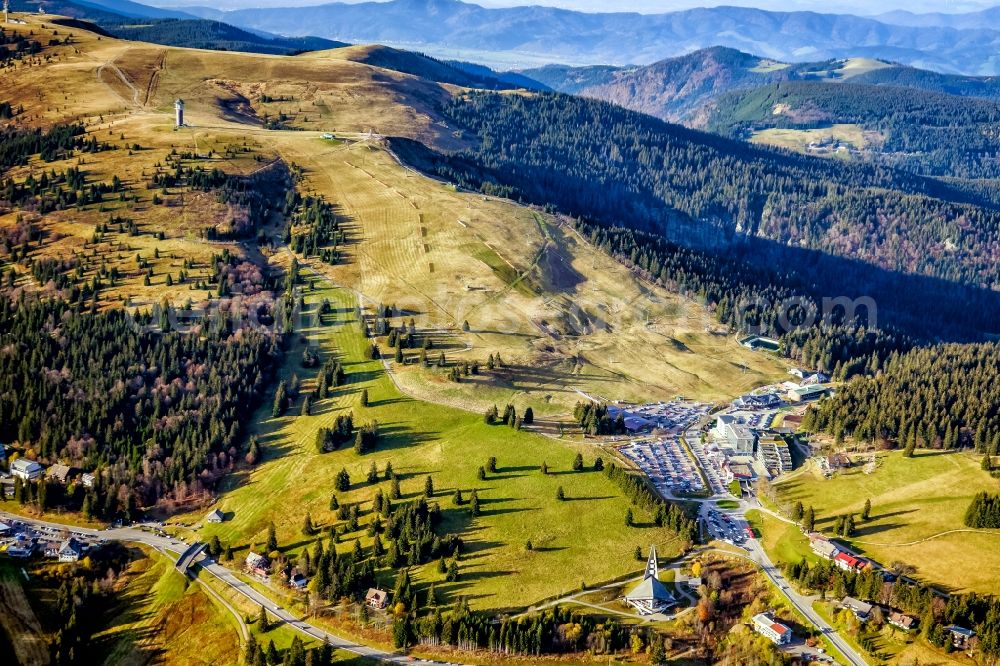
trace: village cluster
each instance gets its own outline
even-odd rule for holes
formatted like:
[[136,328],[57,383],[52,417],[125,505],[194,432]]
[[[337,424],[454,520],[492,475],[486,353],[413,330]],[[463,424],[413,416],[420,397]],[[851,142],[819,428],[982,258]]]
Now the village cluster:
[[[263,582],[269,582],[274,574],[278,573],[291,589],[303,590],[307,587],[308,579],[296,566],[286,565],[284,569],[275,573],[273,563],[264,555],[250,550],[243,563],[243,572]],[[388,591],[377,588],[369,588],[366,593],[364,602],[367,607],[376,610],[383,610],[387,607],[389,599]],[[209,514],[210,520],[213,514]],[[216,519],[211,522],[218,522]]]
[[100,543],[99,539],[80,536],[70,536],[64,529],[38,527],[14,520],[8,522],[0,522],[0,552],[12,558],[25,559],[38,555],[61,562],[76,562],[85,556],[87,552]]
[[[834,392],[827,375],[795,369],[790,372],[796,379],[759,389],[735,399],[727,409],[715,415],[713,424],[703,432],[695,426],[706,422],[712,405],[684,401],[681,397],[672,402],[637,405],[612,404],[608,408],[609,416],[616,419],[620,414],[628,435],[626,443],[618,445],[618,450],[646,474],[657,489],[666,497],[705,493],[707,485],[711,494],[724,494],[735,480],[747,492],[757,478],[771,479],[793,468],[789,437],[800,426],[804,404]],[[783,422],[779,428],[774,425],[780,413]],[[686,452],[685,441],[695,459]]]

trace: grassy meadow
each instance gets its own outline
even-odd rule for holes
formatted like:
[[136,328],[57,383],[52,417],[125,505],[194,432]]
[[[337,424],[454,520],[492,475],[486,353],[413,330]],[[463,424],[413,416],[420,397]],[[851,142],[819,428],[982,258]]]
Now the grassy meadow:
[[967,530],[963,524],[963,515],[974,495],[981,491],[997,492],[998,481],[980,469],[980,457],[957,452],[918,450],[913,458],[905,459],[899,451],[879,453],[877,469],[869,476],[859,467],[841,471],[826,481],[813,465],[807,465],[773,486],[785,504],[800,501],[816,509],[818,529],[829,530],[837,515],[852,512],[858,517],[866,499],[870,498],[872,505],[871,519],[866,522],[859,520],[857,534],[850,542],[854,548],[888,566],[897,561],[914,567],[916,578],[937,584],[947,581],[957,591],[995,592],[995,573],[1000,567],[1000,530]]
[[[805,153],[810,143],[817,142],[823,142],[832,139],[848,145],[857,150],[863,150],[872,142],[872,138],[858,124],[834,124],[828,127],[809,129],[770,128],[756,131],[751,138],[752,142],[772,145]],[[850,158],[848,154],[840,152],[828,153],[836,157]]]
[[[310,416],[298,416],[297,405],[284,417],[270,418],[270,404],[258,411],[255,426],[266,460],[250,473],[234,476],[216,506],[230,517],[223,524],[205,525],[198,532],[203,540],[216,535],[243,556],[251,543],[263,544],[269,522],[274,521],[280,546],[295,553],[320,536],[304,536],[301,530],[307,511],[318,528],[333,525],[336,516],[329,508],[335,474],[344,467],[353,479],[350,491],[337,494],[341,503],[358,503],[362,509],[361,530],[344,536],[340,548],[348,551],[357,537],[366,549],[372,544],[364,526],[371,518],[369,501],[378,487],[388,493],[388,481],[368,485],[364,478],[372,463],[382,472],[388,462],[399,476],[404,500],[421,496],[427,475],[434,479],[435,498],[445,513],[442,530],[460,533],[466,545],[459,582],[445,584],[434,563],[419,568],[414,578],[419,582],[434,582],[439,595],[449,601],[462,594],[477,608],[514,608],[579,587],[582,577],[592,584],[639,568],[633,556],[634,547],[655,543],[665,557],[680,549],[668,531],[650,525],[648,516],[637,515],[638,527],[625,526],[625,514],[629,505],[617,487],[598,471],[571,472],[572,458],[581,451],[589,468],[599,451],[588,446],[550,439],[501,425],[487,426],[479,415],[444,406],[418,402],[397,392],[381,362],[364,359],[365,340],[356,317],[356,301],[350,292],[327,285],[304,294],[308,310],[327,298],[335,309],[318,324],[301,332],[325,354],[335,354],[348,372],[348,384],[317,404]],[[314,445],[316,431],[350,410],[358,424],[377,420],[382,437],[375,451],[359,456],[351,447],[319,455]],[[467,499],[474,488],[481,499],[482,514],[473,520],[465,506],[453,507],[451,496],[459,488]],[[298,366],[299,345],[288,352],[287,377],[296,372],[310,391],[315,374]],[[479,481],[477,471],[491,455],[498,458],[498,471]],[[369,390],[370,407],[360,407],[360,390]],[[180,521],[200,521],[202,513],[179,517]],[[556,501],[557,488],[563,487],[567,501]],[[542,463],[549,465],[550,475],[540,473]],[[524,546],[531,539],[533,551]],[[516,574],[517,586],[509,584]]]
[[164,663],[183,665],[240,663],[240,636],[236,621],[229,611],[177,571],[169,559],[153,551],[147,551],[145,556],[133,562],[126,573],[125,584],[121,586],[119,602],[114,613],[107,618],[106,628],[95,635],[93,640],[100,643],[105,665],[145,663],[154,658],[162,659]]

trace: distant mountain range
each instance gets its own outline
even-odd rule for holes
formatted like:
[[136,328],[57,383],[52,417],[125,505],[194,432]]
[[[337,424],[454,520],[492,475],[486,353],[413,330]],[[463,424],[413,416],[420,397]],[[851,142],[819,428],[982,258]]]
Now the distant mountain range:
[[198,17],[184,12],[148,6],[128,0],[42,0],[38,1],[12,0],[11,10],[33,12],[40,7],[46,12],[92,23],[104,34],[130,40],[147,42],[171,46],[277,54],[291,54],[314,50],[322,50],[342,47],[345,43],[312,36],[283,37],[262,31],[250,31],[217,21]]
[[789,81],[802,81],[903,86],[931,92],[1000,99],[1000,77],[976,77],[938,73],[880,60],[856,58],[805,63],[786,63],[723,47],[711,47],[644,66],[619,67],[607,66],[574,67],[552,65],[519,72],[554,90],[604,100],[666,120],[700,127],[705,124],[703,111],[706,104],[726,93]]
[[[720,45],[783,61],[823,60],[834,58],[861,57],[884,59],[938,71],[978,75],[1000,74],[1000,18],[993,20],[993,12],[955,17],[893,13],[880,19],[809,12],[780,12],[734,7],[703,8],[652,15],[629,13],[591,14],[537,6],[487,8],[454,0],[392,0],[388,2],[336,3],[313,6],[226,10],[186,7],[184,11],[250,29],[297,36],[309,33],[349,42],[375,42],[424,51],[437,57],[470,60],[490,64],[520,62],[525,66],[557,62],[576,65],[601,64],[647,64],[702,48]],[[889,24],[889,19],[908,21],[914,25]]]

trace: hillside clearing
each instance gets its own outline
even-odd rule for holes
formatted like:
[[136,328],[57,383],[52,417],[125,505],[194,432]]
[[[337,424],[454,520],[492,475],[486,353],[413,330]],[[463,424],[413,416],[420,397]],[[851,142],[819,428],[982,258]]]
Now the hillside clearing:
[[916,577],[929,583],[946,583],[955,591],[989,592],[995,589],[995,573],[1000,567],[1000,531],[950,532],[963,527],[964,512],[976,493],[982,491],[996,492],[996,481],[980,469],[979,457],[959,452],[919,450],[913,458],[905,459],[899,451],[878,453],[878,465],[875,473],[867,474],[859,467],[839,472],[827,481],[810,464],[773,486],[785,504],[798,501],[815,507],[819,529],[829,529],[837,515],[853,512],[858,516],[867,498],[872,502],[872,518],[866,522],[860,522],[856,536],[849,541],[854,548],[886,565],[901,561],[916,568]]

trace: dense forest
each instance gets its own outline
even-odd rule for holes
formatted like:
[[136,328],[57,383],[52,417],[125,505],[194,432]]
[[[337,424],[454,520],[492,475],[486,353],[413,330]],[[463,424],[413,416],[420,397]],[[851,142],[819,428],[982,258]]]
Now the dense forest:
[[[170,332],[166,312],[158,326],[144,326],[122,310],[89,314],[58,300],[13,303],[7,299],[0,300],[0,336],[4,347],[0,359],[0,439],[19,442],[45,462],[62,461],[80,469],[97,472],[94,488],[75,487],[64,497],[46,496],[44,485],[26,489],[20,501],[81,506],[85,513],[110,519],[156,503],[162,497],[185,499],[189,493],[210,487],[237,462],[246,417],[259,400],[281,351],[279,338],[265,331],[236,329],[233,320],[221,316],[200,327],[200,336]],[[64,491],[61,485],[48,492]]]
[[891,355],[876,375],[857,378],[842,386],[834,397],[824,400],[807,412],[802,427],[815,431],[828,431],[837,437],[852,436],[860,440],[889,442],[905,447],[910,452],[916,447],[946,448],[973,447],[980,452],[995,455],[1000,444],[1000,388],[997,384],[997,373],[1000,366],[1000,343],[965,344],[941,344]]
[[716,246],[750,235],[863,261],[883,268],[990,287],[1000,283],[1000,265],[995,260],[995,248],[1000,236],[1000,213],[969,202],[971,195],[941,182],[897,171],[860,164],[849,165],[757,147],[679,127],[602,102],[554,94],[526,96],[472,93],[455,97],[440,110],[447,120],[477,140],[473,146],[452,155],[436,154],[415,143],[397,140],[393,143],[403,157],[419,167],[469,188],[554,206],[570,214],[657,232],[685,245]]
[[[901,276],[814,253],[802,253],[779,246],[754,242],[719,253],[682,247],[655,234],[625,228],[577,221],[576,228],[586,239],[645,278],[707,306],[722,323],[739,330],[787,337],[784,353],[806,365],[831,372],[852,359],[868,362],[873,353],[884,359],[892,351],[910,347],[914,336],[920,339],[948,338],[971,339],[996,330],[995,309],[1000,301],[997,293],[909,276]],[[873,298],[877,315],[869,322],[870,309],[859,305],[853,317],[843,308],[823,308],[823,299],[833,294],[851,299]],[[927,301],[935,302],[935,308],[926,308]]]
[[[1000,495],[984,493],[978,493],[968,508],[964,518],[964,524],[969,527],[975,528],[1000,529]],[[995,446],[993,452],[995,453]]]
[[[746,138],[755,130],[769,127],[790,128],[822,128],[834,123],[856,124],[877,135],[870,151],[865,152],[866,157],[879,163],[924,175],[995,179],[1000,176],[1000,134],[995,130],[1000,117],[1000,102],[972,97],[963,97],[905,87],[843,83],[795,81],[778,83],[724,95],[713,102],[708,122],[709,129],[737,138]],[[785,109],[775,114],[776,108]]]

